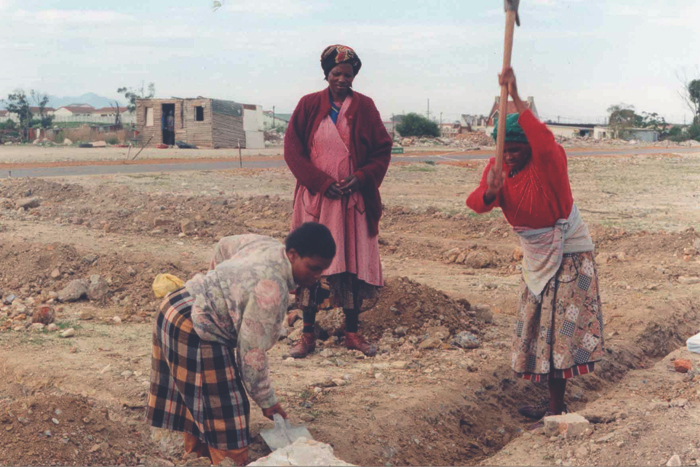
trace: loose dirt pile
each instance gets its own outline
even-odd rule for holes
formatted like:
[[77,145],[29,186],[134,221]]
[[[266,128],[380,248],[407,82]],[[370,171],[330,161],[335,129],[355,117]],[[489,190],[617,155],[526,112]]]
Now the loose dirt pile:
[[13,402],[0,404],[0,443],[3,447],[0,451],[0,463],[4,465],[137,465],[146,459],[141,450],[137,455],[136,449],[141,447],[141,435],[136,429],[110,420],[108,411],[83,398],[66,396],[37,396],[21,398]]
[[288,232],[292,208],[290,201],[268,196],[247,197],[201,196],[176,196],[162,193],[145,195],[124,187],[101,187],[94,189],[84,189],[78,185],[64,184],[34,179],[10,180],[0,185],[0,198],[6,198],[14,202],[28,196],[39,197],[41,206],[24,212],[8,211],[6,215],[11,219],[26,219],[51,220],[59,224],[69,224],[101,230],[105,233],[118,233],[125,234],[146,233],[150,236],[158,237],[180,235],[201,239],[209,239],[245,233],[265,233],[282,239]]
[[0,273],[0,295],[7,297],[14,294],[20,300],[34,298],[36,304],[56,299],[56,294],[75,279],[89,279],[92,275],[97,275],[108,284],[108,291],[98,303],[103,306],[120,306],[127,317],[145,312],[150,313],[154,311],[159,302],[154,296],[150,286],[156,274],[166,272],[188,279],[196,272],[181,264],[111,251],[98,255],[94,254],[82,255],[72,246],[58,243],[42,244],[4,242],[0,247],[0,263],[4,265]]
[[71,184],[62,184],[43,180],[20,179],[3,182],[0,186],[0,198],[18,199],[33,196],[56,202],[62,202],[75,199],[83,196],[84,190],[81,185]]
[[369,310],[363,313],[361,317],[363,332],[369,337],[373,339],[381,337],[386,331],[393,332],[401,326],[405,330],[399,334],[418,336],[426,334],[426,329],[431,326],[444,326],[453,334],[463,331],[479,332],[474,312],[470,312],[470,304],[465,300],[453,300],[444,293],[437,290],[402,277],[392,277],[387,279],[377,304]]

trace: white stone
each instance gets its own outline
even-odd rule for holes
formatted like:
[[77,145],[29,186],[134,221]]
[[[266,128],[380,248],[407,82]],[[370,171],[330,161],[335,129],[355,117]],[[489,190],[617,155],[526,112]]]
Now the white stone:
[[581,415],[574,413],[561,415],[544,417],[544,425],[545,435],[549,437],[554,436],[563,435],[566,437],[573,437],[583,435],[590,426],[589,421]]
[[72,328],[70,328],[60,334],[60,337],[65,338],[69,338],[75,336],[75,330]]
[[682,463],[679,455],[673,455],[669,460],[666,465],[668,467],[681,467]]
[[301,438],[285,448],[278,449],[268,456],[248,464],[250,466],[350,466],[354,465],[345,462],[335,457],[331,446],[314,440],[308,440]]

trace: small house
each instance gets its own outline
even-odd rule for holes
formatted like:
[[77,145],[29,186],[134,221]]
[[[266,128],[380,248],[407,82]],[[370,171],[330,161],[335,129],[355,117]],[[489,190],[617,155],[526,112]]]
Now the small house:
[[91,106],[87,104],[71,104],[71,105],[59,107],[53,114],[57,117],[74,117],[78,116],[83,117],[87,117],[92,116],[95,109]]
[[174,145],[177,140],[200,147],[215,148],[264,148],[264,138],[261,106],[242,104],[231,101],[199,97],[193,98],[150,99],[137,100],[136,123],[140,139],[144,144],[150,141],[149,146],[154,146],[159,144]]
[[[490,112],[486,126],[493,128],[496,120],[498,116],[500,108],[500,96],[496,96]],[[524,101],[526,107],[532,111],[535,117],[539,118],[538,111],[534,101],[534,97],[528,97],[526,101]],[[507,114],[509,115],[514,113],[518,113],[517,109],[514,102],[509,100],[507,103]]]

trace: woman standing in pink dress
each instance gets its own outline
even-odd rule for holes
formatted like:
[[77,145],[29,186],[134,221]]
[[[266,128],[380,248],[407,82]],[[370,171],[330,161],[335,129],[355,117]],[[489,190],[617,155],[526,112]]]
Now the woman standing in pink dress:
[[297,180],[294,199],[292,229],[307,221],[318,222],[329,228],[336,242],[338,251],[325,277],[324,287],[302,288],[297,291],[297,303],[303,311],[304,326],[302,338],[290,351],[290,356],[302,358],[315,350],[314,324],[318,306],[328,299],[332,307],[342,307],[345,314],[345,344],[348,349],[356,349],[369,356],[376,355],[376,347],[366,342],[358,333],[359,317],[363,300],[376,295],[383,282],[378,243],[378,228],[382,210],[379,188],[387,171],[391,156],[392,139],[387,132],[372,99],[352,90],[352,82],[363,64],[353,49],[339,44],[326,47],[321,57],[321,65],[329,86],[322,91],[304,96],[293,113],[285,138],[284,147],[285,161]]

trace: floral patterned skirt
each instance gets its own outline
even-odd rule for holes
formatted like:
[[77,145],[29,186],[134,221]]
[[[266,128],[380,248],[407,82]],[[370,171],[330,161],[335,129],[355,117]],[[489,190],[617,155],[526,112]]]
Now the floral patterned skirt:
[[565,378],[587,373],[594,370],[593,363],[601,359],[604,351],[603,318],[597,275],[593,252],[565,254],[559,270],[546,286],[539,302],[523,281],[518,313],[515,321],[512,351],[512,367],[517,376],[537,382],[543,382],[550,378]]

